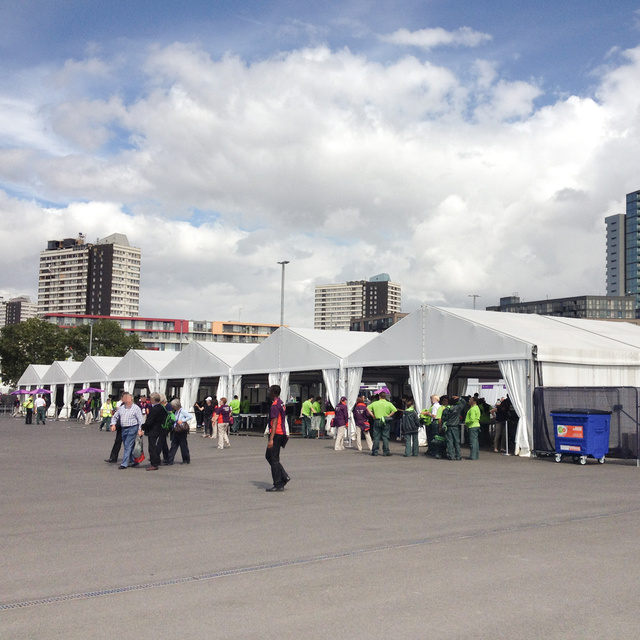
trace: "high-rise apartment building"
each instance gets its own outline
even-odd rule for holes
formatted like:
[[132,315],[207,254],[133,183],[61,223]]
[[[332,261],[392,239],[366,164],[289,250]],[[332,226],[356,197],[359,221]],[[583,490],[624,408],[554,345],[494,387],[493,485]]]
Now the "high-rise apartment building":
[[32,302],[30,296],[21,296],[10,299],[5,306],[5,317],[2,324],[16,324],[37,316],[37,307],[36,303]]
[[107,316],[137,316],[139,311],[140,272],[141,252],[139,248],[131,247],[125,235],[116,233],[99,240],[89,249],[89,273],[87,297],[87,314]]
[[38,313],[89,314],[108,316],[137,316],[139,311],[140,263],[141,253],[139,248],[130,246],[126,236],[122,234],[113,234],[92,244],[87,243],[81,233],[77,238],[49,241],[46,250],[41,252],[40,259],[38,297]]
[[626,257],[625,244],[625,214],[616,214],[605,218],[606,228],[606,292],[607,296],[624,296],[626,292],[625,282],[626,276],[626,266],[625,261]]
[[352,318],[366,318],[401,312],[401,286],[391,281],[388,274],[380,274],[367,280],[354,281],[338,284],[316,285],[315,293],[314,328],[328,330],[350,330]]
[[607,280],[607,296],[621,296],[630,295],[634,297],[636,309],[640,309],[640,190],[626,194],[626,213],[609,216],[605,219],[607,234],[606,274]]
[[636,307],[640,308],[640,205],[640,191],[636,191],[626,195],[625,239],[624,249],[625,253],[625,290],[621,295],[634,295],[636,302]]

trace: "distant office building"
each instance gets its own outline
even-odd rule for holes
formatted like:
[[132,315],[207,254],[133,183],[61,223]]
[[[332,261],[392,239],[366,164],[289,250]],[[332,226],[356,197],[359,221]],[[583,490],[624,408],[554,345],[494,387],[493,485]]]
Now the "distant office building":
[[354,281],[338,284],[316,285],[315,293],[314,328],[328,330],[350,330],[352,319],[357,318],[371,318],[401,312],[401,286],[391,281],[389,275],[384,273],[373,277],[368,280]]
[[365,318],[354,318],[351,320],[350,331],[373,332],[383,332],[391,326],[395,324],[401,319],[407,316],[407,313],[391,313],[378,316]]
[[141,253],[139,248],[131,247],[125,235],[116,233],[99,240],[94,244],[87,244],[82,233],[77,238],[49,241],[46,250],[41,252],[40,259],[38,297],[38,313],[42,315],[54,313],[114,316],[137,316],[139,312],[140,269]]
[[606,260],[607,295],[631,295],[635,298],[636,309],[640,309],[640,190],[626,194],[626,213],[605,217],[607,249]]
[[37,305],[31,301],[30,296],[21,296],[10,299],[6,304],[5,309],[5,321],[3,324],[16,324],[37,316]]
[[115,320],[125,332],[137,334],[146,349],[165,351],[179,351],[191,341],[237,343],[260,343],[280,326],[276,324],[258,324],[227,322],[218,322],[161,318],[129,317],[110,317],[82,314],[45,314],[44,319],[65,328],[88,324],[103,319]]
[[486,307],[487,311],[534,314],[575,318],[581,318],[607,320],[611,319],[630,320],[635,318],[635,298],[628,296],[592,296],[587,295],[565,298],[526,302],[520,302],[519,296],[501,297],[499,306]]

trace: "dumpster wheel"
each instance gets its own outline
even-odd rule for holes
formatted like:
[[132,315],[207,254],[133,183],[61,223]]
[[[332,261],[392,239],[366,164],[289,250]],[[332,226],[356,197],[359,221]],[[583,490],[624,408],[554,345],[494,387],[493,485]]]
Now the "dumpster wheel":
[[581,456],[580,459],[580,463],[581,465],[585,465],[587,460],[587,456]]
[[600,458],[599,457],[598,461],[600,464],[604,464],[605,462],[605,458],[604,456]]
[[557,463],[561,462],[562,458],[562,454],[555,453],[555,462]]

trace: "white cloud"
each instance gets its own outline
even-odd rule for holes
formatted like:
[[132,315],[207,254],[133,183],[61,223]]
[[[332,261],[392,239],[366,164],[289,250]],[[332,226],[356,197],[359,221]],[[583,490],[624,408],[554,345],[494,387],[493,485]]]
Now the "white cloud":
[[[279,314],[279,260],[287,259],[287,322],[303,326],[312,324],[314,283],[359,279],[384,271],[403,284],[405,300],[470,305],[467,294],[478,292],[484,305],[516,290],[525,298],[604,292],[604,217],[623,208],[624,193],[640,188],[635,167],[640,137],[640,97],[635,89],[640,73],[640,49],[625,52],[617,65],[602,70],[594,96],[564,98],[537,108],[542,83],[501,77],[499,63],[478,60],[462,77],[452,69],[408,56],[383,64],[344,49],[335,51],[323,46],[283,53],[251,64],[231,55],[215,60],[195,45],[178,44],[149,52],[144,68],[145,80],[135,98],[125,98],[110,72],[98,98],[73,80],[88,73],[83,64],[64,66],[65,80],[52,96],[0,96],[0,109],[15,116],[16,128],[0,129],[0,209],[4,255],[0,257],[7,292],[35,294],[38,253],[49,239],[85,232],[91,238],[121,231],[143,250],[142,314],[218,319],[241,317],[258,321],[277,321]],[[46,208],[35,201],[73,203]]]
[[462,27],[454,31],[448,31],[442,28],[429,28],[413,31],[403,28],[392,33],[380,36],[382,40],[393,44],[413,46],[428,50],[441,46],[453,46],[476,47],[492,39],[492,35],[479,32],[467,27]]

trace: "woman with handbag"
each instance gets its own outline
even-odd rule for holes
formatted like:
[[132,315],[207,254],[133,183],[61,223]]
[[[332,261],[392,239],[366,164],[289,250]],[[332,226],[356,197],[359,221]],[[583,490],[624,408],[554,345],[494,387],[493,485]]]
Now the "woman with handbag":
[[169,454],[168,464],[172,466],[178,447],[180,448],[183,464],[190,464],[190,454],[187,441],[189,430],[189,422],[193,417],[190,413],[185,410],[178,399],[173,399],[170,404],[176,416],[175,423],[172,434],[172,442]]
[[227,403],[227,399],[223,397],[220,400],[220,405],[215,410],[215,412],[218,417],[218,449],[222,449],[226,447],[230,447],[230,443],[228,435],[230,422],[232,419],[232,409]]

